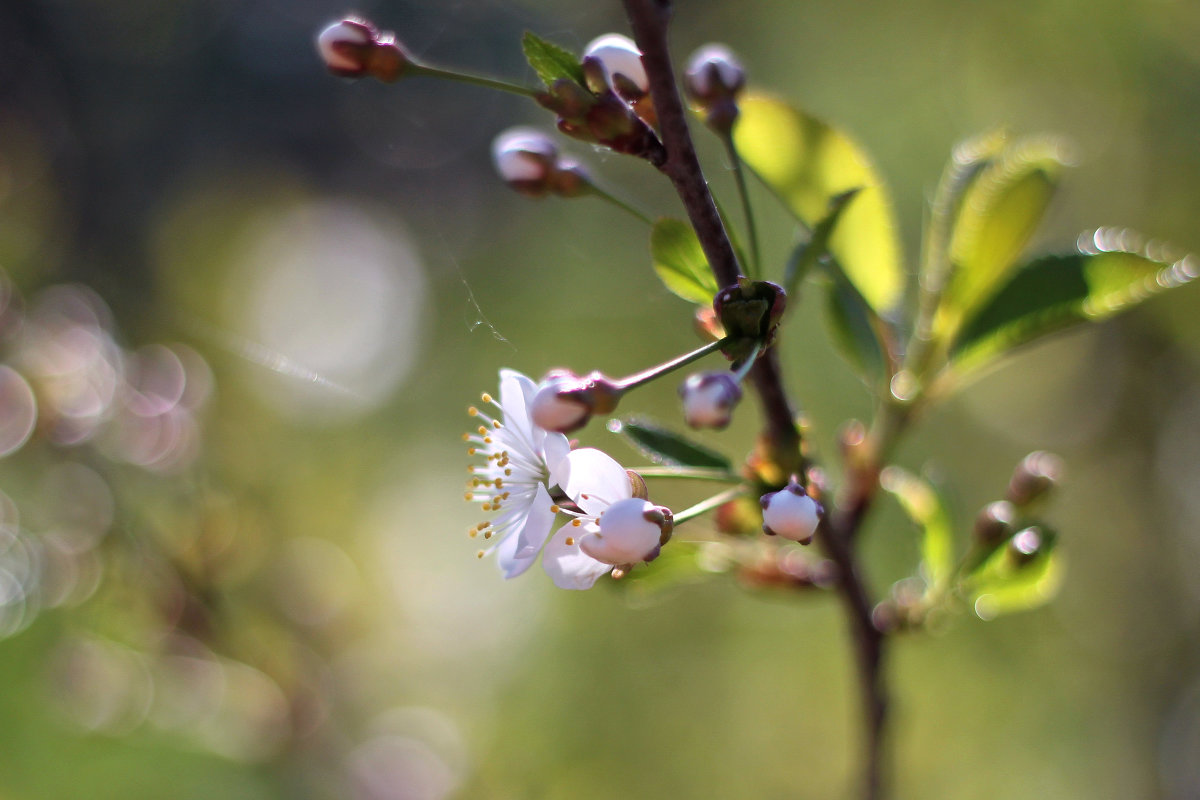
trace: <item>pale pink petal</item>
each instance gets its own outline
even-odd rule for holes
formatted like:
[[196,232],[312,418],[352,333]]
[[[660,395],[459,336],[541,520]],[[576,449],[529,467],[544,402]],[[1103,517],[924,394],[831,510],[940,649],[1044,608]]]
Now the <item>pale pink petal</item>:
[[528,408],[528,401],[536,392],[536,384],[529,378],[511,369],[500,369],[500,406],[504,416],[504,425],[509,428],[532,449],[534,445],[531,425]]
[[554,521],[555,513],[552,509],[553,502],[545,487],[539,483],[536,489],[536,493],[529,505],[526,518],[518,533],[513,537],[516,541],[514,557],[523,558],[536,554],[549,535]]
[[629,478],[622,466],[608,455],[593,448],[582,448],[569,453],[558,468],[563,479],[560,484],[566,494],[572,498],[588,516],[597,516],[613,503],[632,497],[632,489]]
[[559,529],[545,546],[543,560],[544,569],[558,588],[580,590],[591,588],[598,578],[611,571],[612,566],[598,561],[581,552],[577,544],[567,545],[568,538],[579,534],[591,526],[576,527],[569,524]]
[[562,466],[562,462],[570,452],[570,446],[569,441],[565,435],[558,433],[548,433],[545,438],[543,448],[545,462],[549,470],[549,485],[563,486],[566,478],[566,468]]
[[515,556],[517,541],[517,535],[509,535],[493,548],[496,555],[497,563],[507,580],[523,574],[537,559],[536,551],[531,555],[521,558]]

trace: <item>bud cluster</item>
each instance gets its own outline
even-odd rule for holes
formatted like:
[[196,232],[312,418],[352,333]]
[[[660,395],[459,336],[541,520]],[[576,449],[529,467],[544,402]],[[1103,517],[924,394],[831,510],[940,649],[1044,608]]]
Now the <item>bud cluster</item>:
[[665,161],[665,151],[653,128],[656,123],[648,92],[648,82],[639,51],[631,40],[617,34],[608,34],[595,40],[586,47],[581,64],[586,85],[561,77],[547,91],[536,96],[537,102],[558,116],[558,127],[564,133],[575,138],[604,145],[615,151],[644,158],[655,164]]
[[684,87],[693,103],[704,112],[707,124],[715,130],[725,135],[729,134],[738,115],[737,98],[746,84],[745,71],[739,60],[730,49],[721,44],[708,44],[695,51],[689,60],[684,76]]

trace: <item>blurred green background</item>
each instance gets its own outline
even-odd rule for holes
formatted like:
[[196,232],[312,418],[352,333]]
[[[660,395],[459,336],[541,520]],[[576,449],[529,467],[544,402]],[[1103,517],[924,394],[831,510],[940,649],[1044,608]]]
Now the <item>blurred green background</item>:
[[[348,8],[325,0],[27,0],[0,5],[0,266],[4,271],[0,387],[0,798],[369,798],[844,797],[854,781],[858,711],[844,623],[835,597],[750,591],[723,575],[651,595],[602,584],[588,593],[557,592],[539,570],[506,583],[464,534],[479,512],[463,502],[465,410],[507,365],[536,376],[552,365],[625,374],[693,346],[688,306],[665,291],[648,268],[646,229],[598,201],[528,201],[492,177],[489,139],[512,123],[550,124],[530,102],[425,80],[386,86],[330,78],[314,55],[314,32]],[[1061,529],[1069,575],[1049,608],[985,623],[969,618],[894,642],[894,779],[898,797],[1191,798],[1200,795],[1200,292],[1185,286],[1116,321],[1022,353],[925,418],[901,450],[901,463],[945,477],[962,537],[976,508],[1001,495],[1014,463],[1035,447],[1062,453],[1071,477],[1046,516]],[[1189,0],[680,2],[674,32],[677,59],[715,38],[742,54],[753,81],[852,131],[890,178],[912,263],[926,199],[954,142],[995,126],[1065,135],[1078,158],[1038,246],[1066,250],[1085,227],[1123,224],[1192,252],[1200,251],[1200,6]],[[573,48],[623,25],[618,3],[523,0],[364,2],[356,7],[428,59],[533,82],[517,43],[526,28]],[[838,424],[870,413],[870,399],[830,347],[814,297],[782,340],[789,383],[809,413],[827,460]],[[917,556],[914,532],[893,508],[881,503],[865,542],[876,591],[911,572]],[[667,184],[648,167],[567,143],[610,186],[654,213],[680,213]],[[705,441],[739,458],[757,425],[749,403],[732,429]],[[671,419],[675,387],[662,384],[633,396],[637,409]],[[791,240],[784,218],[766,214],[767,254],[779,264]],[[719,150],[701,136],[715,188],[734,201]],[[633,465],[639,458],[596,425],[582,437]]]

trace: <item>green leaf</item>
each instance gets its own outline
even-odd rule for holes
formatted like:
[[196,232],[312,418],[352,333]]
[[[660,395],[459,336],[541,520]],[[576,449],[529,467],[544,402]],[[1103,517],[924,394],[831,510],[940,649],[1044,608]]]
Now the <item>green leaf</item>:
[[1056,538],[1052,531],[1046,531],[1040,550],[1030,562],[1022,563],[1014,558],[1009,546],[1000,547],[966,578],[961,586],[978,616],[984,619],[991,619],[999,615],[1032,609],[1044,604],[1053,598],[1061,584],[1063,569],[1061,556],[1055,550]]
[[824,216],[833,197],[855,188],[861,189],[857,199],[844,213],[830,241],[830,249],[854,285],[877,313],[893,307],[900,301],[904,286],[904,270],[892,205],[884,182],[863,150],[847,135],[814,117],[773,98],[752,92],[739,100],[739,117],[734,132],[735,143],[742,158],[803,223],[810,225]]
[[584,86],[584,76],[579,57],[562,47],[546,40],[527,30],[522,37],[522,48],[528,62],[548,88],[558,79],[567,79]]
[[732,470],[731,462],[723,455],[643,418],[628,418],[621,420],[611,420],[608,430],[621,435],[647,458],[656,463],[676,466],[699,467]]
[[898,467],[891,466],[885,469],[880,477],[880,486],[895,496],[903,510],[921,530],[921,546],[922,568],[927,584],[931,591],[938,591],[948,582],[954,571],[954,553],[953,530],[950,518],[936,489],[926,481]]
[[949,245],[951,270],[934,325],[934,335],[939,338],[952,337],[960,324],[992,296],[1017,266],[1019,258],[1042,220],[1056,188],[1063,163],[1060,144],[1051,140],[1020,140],[989,161],[975,175],[970,175],[959,206]]
[[868,386],[873,386],[887,373],[887,357],[879,333],[884,325],[852,283],[838,270],[830,269],[827,296],[828,319],[832,327],[834,344]]
[[668,289],[681,298],[702,305],[710,305],[719,287],[706,259],[697,236],[691,226],[682,220],[664,217],[657,220],[652,228],[650,248],[655,271]]
[[856,187],[831,198],[825,216],[813,227],[808,240],[799,246],[787,265],[784,278],[783,287],[788,296],[793,295],[799,283],[823,257],[829,254],[829,240],[844,210],[853,198],[859,193],[860,189]]
[[1080,253],[1041,257],[1019,268],[1009,280],[965,326],[953,348],[951,367],[962,373],[1012,349],[1081,322],[1105,319],[1163,291],[1186,283],[1200,274],[1200,265],[1191,255],[1174,262],[1164,260],[1160,245],[1149,246],[1134,233],[1121,229],[1105,228],[1080,236]]

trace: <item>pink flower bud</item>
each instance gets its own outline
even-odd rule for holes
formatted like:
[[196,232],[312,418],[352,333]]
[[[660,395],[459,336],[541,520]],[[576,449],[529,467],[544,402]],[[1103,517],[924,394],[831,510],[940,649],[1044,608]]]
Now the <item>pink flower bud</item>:
[[316,43],[318,51],[330,72],[338,76],[355,78],[369,75],[385,82],[395,81],[401,75],[411,59],[405,50],[394,39],[392,33],[382,33],[370,23],[358,18],[349,17],[329,25],[319,33]]
[[742,396],[742,391],[734,375],[728,372],[707,372],[690,375],[680,387],[679,392],[682,399],[685,421],[690,427],[721,429],[727,427],[732,418],[732,413]]
[[708,44],[695,51],[689,60],[684,77],[684,87],[691,98],[704,107],[714,101],[733,98],[744,88],[746,80],[745,70],[736,56],[723,44]]
[[808,544],[812,539],[824,512],[821,505],[810,497],[802,486],[794,479],[780,491],[764,494],[760,499],[764,519],[763,530],[769,535],[778,535],[801,544]]
[[530,403],[530,415],[535,424],[550,432],[568,433],[583,427],[595,413],[605,414],[614,410],[622,392],[612,381],[601,373],[594,372],[586,376],[579,376],[568,370],[559,370],[550,371],[539,385],[538,391]]
[[580,549],[587,555],[606,564],[625,565],[650,560],[657,556],[662,544],[670,535],[673,525],[671,510],[651,504],[648,500],[629,498],[614,503],[606,509],[599,519],[599,532],[584,535],[579,542]]
[[617,89],[617,76],[623,76],[635,88],[643,94],[649,91],[649,83],[641,57],[641,53],[634,42],[627,37],[619,34],[606,34],[595,39],[587,45],[583,53],[583,59],[596,59],[605,69],[608,75],[610,85]]
[[497,136],[492,145],[493,162],[500,177],[519,192],[532,196],[543,196],[551,189],[558,166],[559,155],[556,145],[548,135],[533,128],[520,127],[510,129]]

